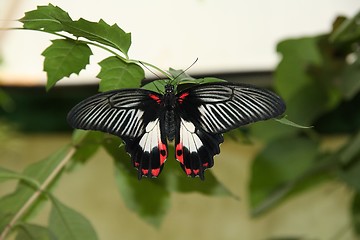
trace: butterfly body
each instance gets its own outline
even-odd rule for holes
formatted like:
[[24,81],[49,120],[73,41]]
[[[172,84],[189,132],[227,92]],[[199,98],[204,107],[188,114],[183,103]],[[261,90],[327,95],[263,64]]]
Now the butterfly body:
[[72,127],[82,129],[103,131],[121,137],[125,143],[127,152],[131,155],[133,166],[138,169],[138,177],[157,177],[160,173],[168,156],[167,143],[174,140],[176,158],[187,175],[193,177],[198,176],[204,180],[204,171],[214,165],[213,156],[220,153],[220,145],[223,141],[222,133],[246,124],[279,116],[285,111],[285,104],[278,96],[269,91],[248,85],[228,83],[212,83],[197,85],[176,93],[173,85],[166,84],[164,94],[142,89],[129,89],[117,90],[98,94],[83,101],[77,105],[69,112],[68,121]]

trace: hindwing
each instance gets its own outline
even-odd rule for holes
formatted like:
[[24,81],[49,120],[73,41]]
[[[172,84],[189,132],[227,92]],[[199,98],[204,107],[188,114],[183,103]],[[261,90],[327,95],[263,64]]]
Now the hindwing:
[[182,115],[177,118],[177,124],[175,138],[175,158],[179,161],[182,168],[188,176],[194,177],[198,176],[204,181],[204,172],[207,168],[211,168],[214,164],[213,156],[220,153],[220,149],[219,145],[223,142],[222,134],[212,134],[204,131],[200,128],[196,127],[194,123],[191,122],[184,119],[187,116]]

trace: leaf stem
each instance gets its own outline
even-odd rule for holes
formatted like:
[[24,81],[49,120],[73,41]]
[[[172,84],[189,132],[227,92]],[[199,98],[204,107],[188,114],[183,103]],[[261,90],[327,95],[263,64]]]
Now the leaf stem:
[[22,215],[26,212],[45,190],[54,179],[60,172],[63,168],[69,161],[74,154],[77,148],[73,147],[72,146],[67,154],[55,169],[50,174],[44,181],[40,186],[36,192],[32,195],[22,207],[13,217],[11,220],[4,229],[0,236],[0,240],[5,240],[5,238],[11,229],[16,223]]

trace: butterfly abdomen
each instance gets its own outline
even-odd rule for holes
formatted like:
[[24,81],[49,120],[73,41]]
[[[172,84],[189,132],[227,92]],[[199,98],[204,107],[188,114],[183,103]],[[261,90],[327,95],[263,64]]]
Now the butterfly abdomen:
[[174,139],[175,135],[175,127],[174,114],[174,110],[170,109],[172,110],[167,110],[165,113],[165,131],[167,135],[168,140],[171,141]]

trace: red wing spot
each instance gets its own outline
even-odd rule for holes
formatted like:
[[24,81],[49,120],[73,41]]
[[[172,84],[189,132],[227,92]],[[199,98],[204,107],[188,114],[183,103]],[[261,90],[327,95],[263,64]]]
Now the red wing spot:
[[203,163],[203,167],[208,167],[209,164],[207,163]]
[[160,151],[160,165],[162,165],[166,160],[167,154],[167,150],[166,145],[161,142],[159,142],[158,147]]
[[153,176],[157,177],[158,176],[160,172],[160,168],[155,168],[157,169],[152,169],[151,172]]
[[149,174],[148,173],[148,169],[142,169],[142,173],[145,175]]
[[197,170],[193,170],[193,173],[196,175],[200,174],[199,173],[199,169],[195,169]]
[[139,167],[140,164],[137,162],[135,162],[134,165],[135,167]]
[[187,175],[191,175],[192,172],[191,169],[187,168],[185,168],[185,171]]
[[160,104],[161,103],[161,99],[157,96],[153,94],[149,94],[149,97],[154,100],[158,103]]
[[182,164],[184,164],[183,153],[183,147],[181,143],[180,143],[176,145],[176,157],[178,161]]
[[184,100],[189,94],[189,92],[185,92],[181,94],[178,99],[179,103],[181,104]]

